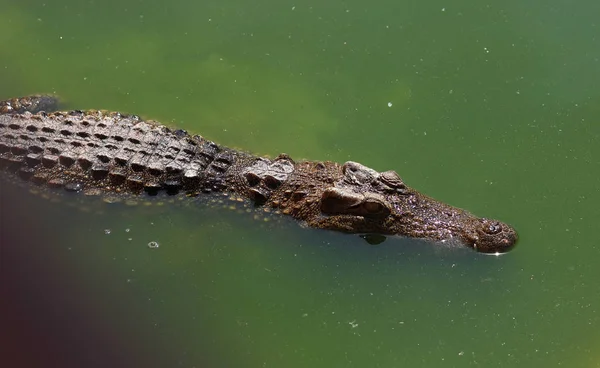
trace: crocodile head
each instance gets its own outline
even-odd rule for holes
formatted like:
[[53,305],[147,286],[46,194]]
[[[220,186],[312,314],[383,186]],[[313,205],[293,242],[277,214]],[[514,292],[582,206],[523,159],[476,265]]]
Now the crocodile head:
[[371,233],[406,236],[427,239],[440,242],[461,243],[484,253],[502,253],[511,249],[517,241],[517,235],[514,229],[505,223],[475,216],[464,210],[447,205],[422,194],[406,185],[395,171],[378,172],[356,162],[347,162],[341,167],[342,173],[341,178],[323,190],[320,196],[319,207],[321,215],[309,222],[310,226],[354,233]]

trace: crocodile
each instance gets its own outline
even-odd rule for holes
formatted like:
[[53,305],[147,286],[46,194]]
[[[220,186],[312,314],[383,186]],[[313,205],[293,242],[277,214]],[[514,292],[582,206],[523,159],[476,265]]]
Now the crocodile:
[[207,193],[233,195],[250,200],[258,207],[269,208],[290,216],[310,227],[373,236],[400,236],[423,239],[437,243],[460,244],[484,253],[503,253],[513,248],[518,238],[516,231],[504,222],[478,217],[462,209],[442,203],[406,185],[394,170],[379,172],[357,162],[349,161],[343,164],[327,161],[295,161],[285,154],[269,159],[219,145],[198,135],[192,135],[182,129],[173,129],[151,120],[144,120],[138,116],[102,110],[87,110],[58,111],[59,99],[51,95],[35,95],[0,101],[0,169],[6,177],[22,179],[32,185],[91,195],[177,195],[196,196]]

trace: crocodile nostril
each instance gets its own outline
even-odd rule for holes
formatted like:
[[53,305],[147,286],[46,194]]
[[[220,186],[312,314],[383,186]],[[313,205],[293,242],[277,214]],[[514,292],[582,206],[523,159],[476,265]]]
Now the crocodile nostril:
[[501,223],[497,221],[490,221],[486,219],[482,219],[482,230],[487,234],[494,235],[500,233],[503,229]]
[[496,234],[500,232],[502,228],[500,224],[498,223],[495,223],[491,224],[487,227],[486,232],[490,234]]

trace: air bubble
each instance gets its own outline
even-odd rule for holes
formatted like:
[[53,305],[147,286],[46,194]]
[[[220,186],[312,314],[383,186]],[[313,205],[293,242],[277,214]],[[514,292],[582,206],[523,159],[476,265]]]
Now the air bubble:
[[155,249],[159,247],[159,243],[155,241],[152,241],[148,243],[148,247],[152,249]]

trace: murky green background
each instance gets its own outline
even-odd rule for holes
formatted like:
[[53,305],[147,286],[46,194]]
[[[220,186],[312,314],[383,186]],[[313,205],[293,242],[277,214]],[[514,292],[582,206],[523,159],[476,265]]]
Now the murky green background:
[[[72,199],[55,204],[4,183],[0,192],[3,329],[12,366],[89,366],[274,367],[507,367],[555,366],[600,368],[600,241],[598,237],[600,174],[600,3],[591,0],[569,1],[323,1],[68,1],[0,0],[0,99],[41,92],[60,94],[69,108],[100,108],[131,112],[200,134],[222,144],[267,156],[285,152],[297,159],[355,160],[379,170],[396,169],[408,184],[444,201],[515,225],[521,240],[514,252],[498,258],[466,251],[437,249],[409,240],[393,239],[373,248],[354,236],[304,229],[288,219],[255,220],[252,216],[191,200],[187,205],[137,206],[86,204],[89,213],[71,207]],[[161,244],[156,250],[147,247],[151,240]]]

